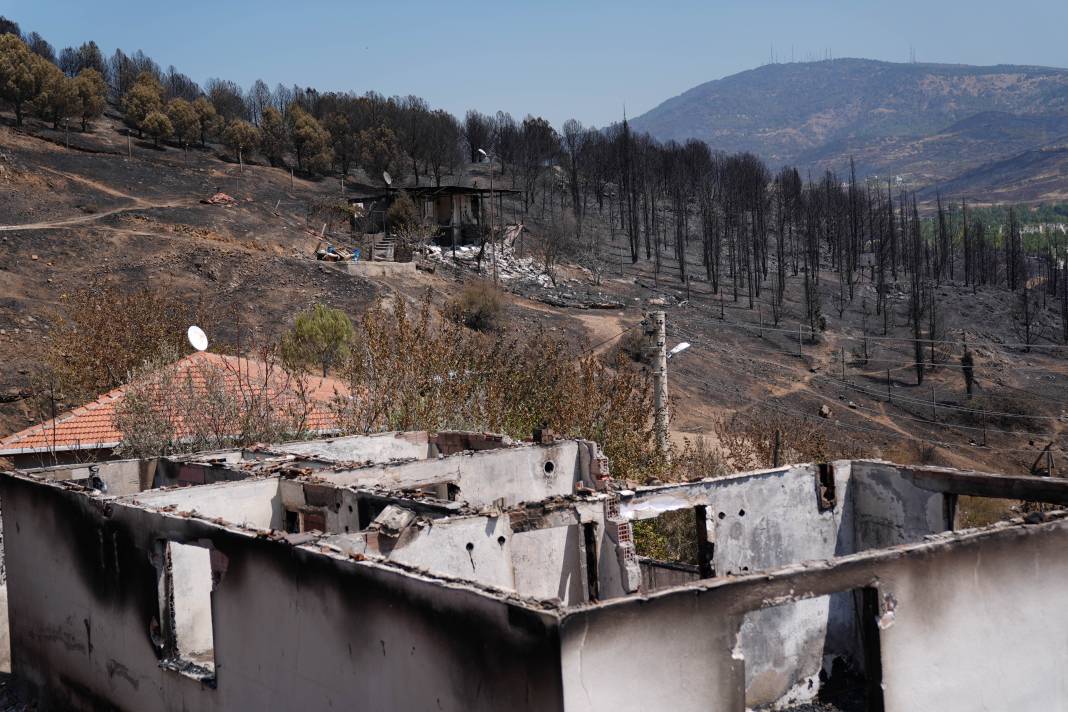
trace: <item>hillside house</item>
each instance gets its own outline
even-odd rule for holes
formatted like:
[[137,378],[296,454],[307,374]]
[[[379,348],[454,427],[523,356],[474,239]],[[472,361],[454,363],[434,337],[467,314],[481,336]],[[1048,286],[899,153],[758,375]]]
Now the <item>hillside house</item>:
[[377,233],[386,230],[385,216],[390,206],[402,190],[409,195],[420,211],[420,217],[436,226],[435,241],[439,244],[468,244],[478,241],[486,204],[494,205],[493,214],[498,216],[503,197],[507,195],[518,195],[519,191],[508,189],[446,185],[441,187],[419,186],[349,197],[350,203],[362,209],[366,217],[353,219],[353,230],[365,233]]
[[[17,468],[36,467],[113,459],[123,437],[115,422],[116,412],[126,397],[128,386],[121,386],[84,405],[0,439],[0,457],[12,462]],[[234,400],[246,400],[263,394],[275,401],[298,398],[287,374],[256,359],[203,352],[195,352],[170,365],[176,387],[188,387],[203,395],[209,382]],[[348,393],[345,383],[333,378],[309,377],[305,383],[306,389],[299,397],[307,399],[307,431],[325,434],[335,431],[336,423],[329,404],[335,395]],[[183,435],[180,426],[177,435]]]

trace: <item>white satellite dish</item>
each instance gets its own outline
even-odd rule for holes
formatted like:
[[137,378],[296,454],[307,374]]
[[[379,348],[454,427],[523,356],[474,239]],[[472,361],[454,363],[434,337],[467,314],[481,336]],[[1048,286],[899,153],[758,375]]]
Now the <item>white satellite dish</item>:
[[391,186],[392,182],[392,179],[388,171],[383,171],[382,177],[387,186]]
[[187,329],[187,337],[191,345],[198,351],[205,351],[208,346],[208,340],[204,331],[200,327],[193,325]]

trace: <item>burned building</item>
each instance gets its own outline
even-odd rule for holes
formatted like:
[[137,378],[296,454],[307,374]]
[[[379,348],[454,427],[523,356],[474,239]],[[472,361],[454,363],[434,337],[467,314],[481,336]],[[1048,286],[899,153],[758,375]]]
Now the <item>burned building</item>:
[[349,197],[349,201],[357,210],[358,217],[353,218],[352,226],[354,231],[366,233],[388,232],[387,215],[390,205],[402,194],[408,195],[415,205],[420,217],[434,228],[434,239],[441,245],[477,243],[483,231],[488,229],[490,217],[486,217],[488,205],[494,220],[502,220],[504,212],[503,197],[520,195],[520,191],[502,188],[481,188],[477,186],[443,185],[439,186],[419,186],[383,191],[367,191],[363,194]]
[[[201,710],[289,709],[460,710],[736,710],[801,704],[843,683],[872,710],[1050,710],[1063,703],[1068,625],[1057,612],[1066,601],[1068,522],[1060,512],[1041,512],[981,529],[954,529],[958,496],[1001,497],[1066,504],[1068,483],[1053,479],[1003,476],[864,460],[795,465],[677,484],[630,488],[610,478],[607,462],[593,442],[544,438],[534,445],[473,433],[386,433],[157,459],[6,473],[0,477],[14,674],[48,709]],[[696,565],[639,558],[633,540],[643,521],[664,516],[686,519],[697,541]]]

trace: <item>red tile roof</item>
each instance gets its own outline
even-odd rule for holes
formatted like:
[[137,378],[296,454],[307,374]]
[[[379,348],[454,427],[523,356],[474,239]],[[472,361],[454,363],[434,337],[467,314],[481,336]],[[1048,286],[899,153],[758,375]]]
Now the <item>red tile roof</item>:
[[[126,395],[127,386],[122,386],[106,393],[93,401],[50,420],[30,427],[0,440],[0,456],[31,452],[112,448],[124,438],[114,421],[116,409]],[[183,385],[190,382],[195,391],[203,392],[208,377],[221,378],[228,395],[251,395],[264,387],[269,398],[287,397],[292,388],[280,370],[269,370],[264,362],[254,359],[201,352],[196,352],[172,364]],[[308,377],[306,384],[309,409],[306,426],[309,431],[323,432],[336,428],[336,419],[328,405],[335,395],[346,395],[349,389],[342,381],[328,377]]]

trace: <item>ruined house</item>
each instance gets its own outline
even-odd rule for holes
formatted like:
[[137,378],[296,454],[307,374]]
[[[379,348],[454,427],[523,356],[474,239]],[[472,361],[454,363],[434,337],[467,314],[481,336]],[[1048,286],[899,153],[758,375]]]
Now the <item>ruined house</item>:
[[[519,195],[517,190],[498,188],[482,188],[475,186],[444,185],[440,186],[416,186],[403,189],[415,204],[421,218],[435,227],[435,241],[443,245],[475,243],[479,241],[480,230],[485,228],[487,204],[496,221],[503,212],[503,197],[507,195]],[[350,203],[356,208],[358,217],[354,217],[352,225],[354,232],[375,233],[385,231],[387,227],[385,217],[390,205],[401,193],[400,188],[383,192],[369,192],[349,198]]]
[[[798,705],[842,686],[865,701],[868,710],[1052,710],[1068,699],[1065,687],[1068,522],[1061,512],[1042,512],[980,529],[955,531],[956,501],[961,494],[1066,504],[1068,482],[862,461],[793,465],[684,483],[632,488],[612,479],[595,443],[544,437],[533,445],[474,433],[386,433],[165,458],[12,472],[0,476],[14,676],[49,709],[204,710],[731,710]],[[635,525],[671,513],[690,522],[697,541],[697,563],[659,562],[636,555]]]

